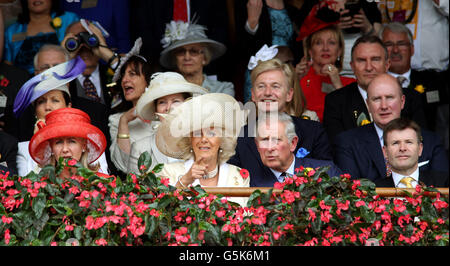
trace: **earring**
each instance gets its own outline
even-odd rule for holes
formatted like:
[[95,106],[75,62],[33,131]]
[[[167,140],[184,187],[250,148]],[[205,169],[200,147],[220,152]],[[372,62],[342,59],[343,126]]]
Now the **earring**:
[[193,149],[189,149],[191,150],[188,152],[193,153]]
[[223,151],[223,149],[221,148],[219,148],[219,152],[222,153]]

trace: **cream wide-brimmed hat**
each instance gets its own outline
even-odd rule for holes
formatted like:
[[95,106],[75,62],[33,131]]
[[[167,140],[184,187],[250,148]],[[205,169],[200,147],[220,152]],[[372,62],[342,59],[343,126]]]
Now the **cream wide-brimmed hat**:
[[151,80],[149,86],[139,99],[136,106],[136,112],[139,117],[145,120],[154,120],[155,110],[155,100],[168,95],[180,93],[188,93],[192,96],[196,96],[207,93],[209,92],[204,88],[195,84],[187,82],[181,74],[174,72],[159,72],[152,75]]
[[175,49],[189,44],[200,43],[205,44],[211,55],[211,61],[223,55],[226,51],[226,45],[208,38],[205,33],[206,27],[193,23],[188,23],[181,21],[172,21],[167,24],[163,38],[161,40],[164,49],[160,55],[160,64],[169,69],[176,69],[175,61],[171,52]]
[[246,112],[243,111],[239,103],[232,96],[222,93],[208,93],[188,100],[183,103],[166,115],[164,120],[157,129],[156,136],[156,144],[159,150],[164,154],[170,157],[183,159],[187,152],[186,147],[182,147],[181,142],[186,138],[190,138],[192,132],[207,128],[221,128],[222,137],[237,139],[241,129],[245,125],[246,119]]

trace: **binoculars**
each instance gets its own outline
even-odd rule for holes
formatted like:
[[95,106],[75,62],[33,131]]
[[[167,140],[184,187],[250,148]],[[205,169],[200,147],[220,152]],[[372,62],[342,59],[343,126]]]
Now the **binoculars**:
[[97,36],[93,34],[91,34],[87,32],[80,32],[74,37],[72,37],[68,38],[65,44],[65,48],[70,52],[72,52],[78,49],[80,45],[84,43],[90,48],[94,48],[99,46],[99,40]]

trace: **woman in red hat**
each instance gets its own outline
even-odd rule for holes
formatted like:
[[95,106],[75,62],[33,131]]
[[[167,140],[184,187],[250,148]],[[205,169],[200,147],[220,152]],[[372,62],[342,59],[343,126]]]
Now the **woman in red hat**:
[[[102,131],[90,123],[90,117],[84,112],[78,109],[72,108],[61,108],[51,112],[46,116],[45,123],[41,121],[38,125],[39,130],[34,134],[29,144],[29,151],[32,158],[37,162],[40,167],[50,164],[56,166],[60,158],[69,159],[73,159],[81,163],[85,167],[95,172],[100,168],[99,164],[91,164],[95,161],[102,155],[106,147],[106,139]],[[65,169],[59,176],[63,178],[70,177],[71,173]]]
[[304,53],[305,55],[296,67],[296,71],[300,79],[300,83],[306,99],[308,110],[315,111],[322,122],[325,98],[327,93],[340,88],[355,81],[355,79],[347,77],[340,76],[344,53],[344,37],[338,25],[339,21],[339,13],[335,12],[328,6],[326,2],[322,2],[313,8],[310,14],[305,20],[300,30],[297,41],[303,41]]

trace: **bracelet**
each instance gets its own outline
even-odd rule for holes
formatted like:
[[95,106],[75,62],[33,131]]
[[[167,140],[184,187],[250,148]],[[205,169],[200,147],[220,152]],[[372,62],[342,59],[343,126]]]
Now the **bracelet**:
[[130,137],[130,135],[128,134],[117,134],[117,138],[120,139],[129,139]]
[[178,177],[178,181],[182,187],[182,188],[186,188],[188,187],[181,182],[181,177],[182,179],[183,175],[181,175]]
[[110,66],[114,59],[118,57],[118,54],[116,53],[114,53],[112,57],[108,60],[107,64]]

